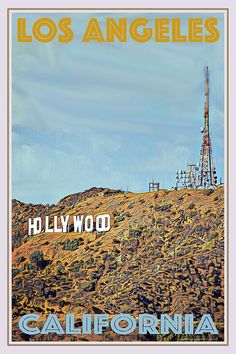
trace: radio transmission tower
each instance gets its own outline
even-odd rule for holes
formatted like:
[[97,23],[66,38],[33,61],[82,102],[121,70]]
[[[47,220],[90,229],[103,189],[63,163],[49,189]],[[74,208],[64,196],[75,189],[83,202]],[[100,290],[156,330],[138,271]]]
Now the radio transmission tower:
[[204,126],[202,129],[202,141],[200,153],[200,157],[198,177],[198,188],[210,188],[216,186],[217,182],[217,179],[215,167],[213,165],[212,152],[212,148],[209,129],[209,76],[208,67],[206,67],[205,78],[205,94],[204,117]]

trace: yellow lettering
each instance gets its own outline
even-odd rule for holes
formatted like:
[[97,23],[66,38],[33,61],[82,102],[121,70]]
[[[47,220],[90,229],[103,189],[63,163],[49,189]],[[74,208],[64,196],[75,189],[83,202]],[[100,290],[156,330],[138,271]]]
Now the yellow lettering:
[[215,42],[219,40],[220,36],[218,29],[215,27],[217,24],[217,18],[208,18],[205,22],[205,29],[211,34],[209,35],[205,35],[205,40],[206,42],[211,43]]
[[103,42],[105,41],[98,21],[96,18],[91,18],[89,21],[88,25],[86,30],[82,41],[84,42],[88,42],[92,40],[94,40],[98,42]]
[[71,25],[71,18],[63,18],[59,21],[59,25],[58,23],[60,30],[65,34],[63,35],[58,35],[58,38],[59,42],[69,42],[73,39],[74,35],[72,30],[69,26]]
[[142,34],[138,32],[138,27],[143,26],[144,26],[148,23],[148,19],[144,18],[137,18],[130,24],[130,28],[129,31],[132,38],[133,39],[137,42],[141,43],[146,42],[152,37],[152,29],[150,28],[144,28]]
[[107,42],[114,42],[115,35],[117,37],[120,42],[126,42],[127,40],[127,21],[125,18],[119,19],[118,24],[117,24],[113,18],[107,18],[106,23],[107,38]]
[[169,42],[169,35],[165,35],[169,33],[169,19],[165,18],[156,18],[155,21],[155,41],[158,42]]
[[20,18],[18,19],[17,20],[17,41],[20,42],[32,42],[32,36],[26,34],[26,19],[24,18]]
[[185,42],[187,41],[187,37],[185,35],[181,35],[181,20],[178,18],[173,18],[172,21],[172,41],[175,42]]
[[188,21],[188,36],[189,42],[202,42],[203,38],[201,34],[202,34],[202,18],[190,18]]
[[[57,27],[53,20],[52,20],[48,18],[40,18],[34,23],[33,28],[33,33],[35,38],[40,42],[44,43],[52,41],[56,36],[57,32]],[[41,32],[41,28],[45,26],[48,27],[48,33],[46,34],[44,34]]]

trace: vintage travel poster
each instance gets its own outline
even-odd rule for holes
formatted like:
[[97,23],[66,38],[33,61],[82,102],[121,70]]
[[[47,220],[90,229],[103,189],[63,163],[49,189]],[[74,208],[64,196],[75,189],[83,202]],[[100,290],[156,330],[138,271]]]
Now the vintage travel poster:
[[228,171],[228,108],[227,104],[228,62],[228,9],[167,10],[105,9],[78,10],[74,9],[9,9],[8,13],[9,155],[9,344],[14,345],[53,345],[126,344],[147,345],[226,345],[228,341],[227,283],[228,235],[227,229]]

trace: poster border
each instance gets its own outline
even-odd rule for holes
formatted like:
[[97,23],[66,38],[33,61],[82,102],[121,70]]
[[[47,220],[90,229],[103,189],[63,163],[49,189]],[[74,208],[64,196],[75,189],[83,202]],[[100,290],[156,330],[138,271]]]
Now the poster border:
[[[138,8],[118,8],[99,8],[95,7],[85,8],[78,8],[72,7],[68,8],[60,7],[36,8],[26,7],[12,8],[7,8],[7,197],[8,201],[7,210],[7,273],[7,305],[8,309],[7,314],[7,346],[166,346],[229,346],[229,11],[229,7],[220,7],[214,8],[210,7],[188,8],[155,8],[151,7],[145,8],[140,7]],[[55,11],[65,11],[69,12],[78,11],[82,13],[84,11],[104,11],[164,11],[169,12],[174,11],[179,12],[183,11],[187,12],[222,11],[224,14],[224,19],[226,23],[224,34],[227,38],[224,44],[224,58],[226,59],[224,63],[224,81],[226,80],[224,95],[226,96],[225,103],[224,112],[226,111],[224,130],[226,131],[224,144],[226,157],[224,163],[226,174],[226,189],[224,190],[225,204],[224,218],[225,222],[224,229],[226,229],[225,237],[224,250],[226,258],[224,261],[225,268],[224,273],[226,276],[224,279],[224,289],[226,293],[225,300],[226,310],[224,314],[225,320],[226,333],[224,342],[155,342],[101,342],[57,342],[13,342],[11,339],[12,333],[10,333],[10,320],[11,308],[10,289],[11,285],[10,276],[11,266],[10,247],[11,229],[10,225],[12,221],[10,220],[11,215],[10,208],[11,204],[10,195],[10,183],[13,183],[10,179],[10,142],[11,144],[10,134],[12,126],[10,126],[10,89],[11,85],[10,80],[10,46],[10,16],[12,12],[17,12],[30,11],[35,12],[40,11],[44,12]]]

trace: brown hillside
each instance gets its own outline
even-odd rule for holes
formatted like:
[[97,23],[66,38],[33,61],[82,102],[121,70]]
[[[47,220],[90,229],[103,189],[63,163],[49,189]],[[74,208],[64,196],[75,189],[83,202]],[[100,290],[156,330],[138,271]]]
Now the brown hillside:
[[[51,206],[26,204],[13,200],[13,252],[12,256],[13,296],[13,341],[53,340],[64,341],[78,340],[95,341],[197,340],[201,341],[206,340],[223,341],[224,315],[223,291],[224,223],[224,191],[222,186],[213,190],[198,190],[164,191],[134,194],[95,188],[85,192],[72,195],[61,200],[58,204]],[[113,316],[120,313],[129,313],[136,317],[140,313],[148,313],[156,315],[163,313],[193,313],[197,321],[205,313],[211,313],[221,335],[187,336],[139,336],[135,334],[128,336],[119,336],[107,330],[101,335],[84,335],[72,336],[40,335],[28,337],[19,332],[18,323],[20,316],[32,312],[41,314],[41,320],[45,319],[47,314],[54,313],[63,319],[65,313],[75,313],[79,325],[83,313],[105,313]],[[104,233],[95,232],[89,233],[44,233],[29,237],[27,233],[27,222],[29,217],[49,215],[96,215],[108,212],[111,216],[111,231]]]

